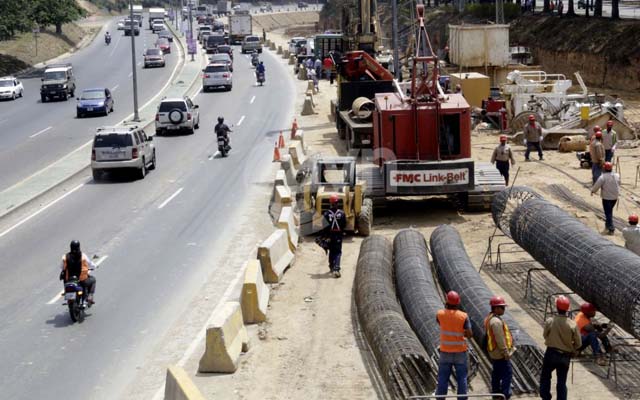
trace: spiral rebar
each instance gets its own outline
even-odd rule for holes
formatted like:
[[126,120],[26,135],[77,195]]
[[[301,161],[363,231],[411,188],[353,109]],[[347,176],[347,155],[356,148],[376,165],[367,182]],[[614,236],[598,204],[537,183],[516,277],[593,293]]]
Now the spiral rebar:
[[541,196],[531,188],[524,186],[512,186],[514,187],[509,187],[494,195],[491,206],[492,216],[495,224],[505,235],[510,236],[509,225],[511,216],[514,210],[522,203],[531,198],[541,198]]

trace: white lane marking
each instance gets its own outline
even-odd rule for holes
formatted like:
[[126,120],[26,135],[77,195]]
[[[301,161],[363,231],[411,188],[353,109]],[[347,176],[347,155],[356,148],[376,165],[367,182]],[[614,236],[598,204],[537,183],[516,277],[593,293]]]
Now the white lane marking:
[[177,196],[183,191],[183,188],[180,188],[162,203],[158,206],[158,209],[162,209],[163,208],[172,200]]
[[[64,292],[65,291],[61,291],[49,301],[48,300],[47,305],[51,305],[55,303],[60,300]],[[94,263],[96,266],[97,267],[108,258],[108,255],[105,255],[99,259]]]
[[0,234],[0,239],[6,235],[18,227],[27,222],[47,209],[68,196],[78,190],[86,184],[83,183],[73,188],[69,191],[37,211],[15,224]]
[[118,39],[114,45],[112,51],[110,53],[109,57],[111,57],[115,54],[114,53],[116,50],[119,43],[122,38],[122,36],[119,36]]
[[113,92],[114,92],[118,89],[119,85],[120,84],[115,85],[111,90]]
[[240,119],[238,123],[237,122],[237,126],[240,126],[244,120],[245,118],[244,114]]
[[138,61],[137,66],[141,66],[142,64],[142,62],[139,62]]
[[128,75],[129,78],[131,78],[133,74],[133,72],[130,72]]
[[29,136],[31,138],[37,137],[38,136],[48,131],[53,128],[50,126],[48,127],[43,129],[34,134]]
[[251,105],[254,101],[256,97],[255,95],[251,98],[250,103]]

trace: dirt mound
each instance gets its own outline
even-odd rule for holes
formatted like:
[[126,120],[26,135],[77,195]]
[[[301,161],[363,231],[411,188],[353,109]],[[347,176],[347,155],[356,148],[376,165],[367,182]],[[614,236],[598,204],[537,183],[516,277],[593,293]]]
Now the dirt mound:
[[266,31],[270,31],[283,28],[295,26],[315,26],[319,19],[319,15],[317,11],[312,11],[308,12],[277,13],[265,15],[258,15],[253,17],[254,24],[259,30],[263,29]]
[[13,72],[25,69],[29,67],[29,65],[21,60],[9,55],[0,54],[0,76],[12,74]]

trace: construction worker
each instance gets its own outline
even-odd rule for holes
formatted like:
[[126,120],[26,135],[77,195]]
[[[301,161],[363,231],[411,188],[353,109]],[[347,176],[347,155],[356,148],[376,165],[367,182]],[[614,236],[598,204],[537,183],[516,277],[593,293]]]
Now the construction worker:
[[593,133],[590,138],[590,142],[594,140],[595,138],[595,133],[599,131],[601,131],[601,129],[599,125],[595,125],[593,128]]
[[615,152],[617,139],[617,134],[613,128],[613,120],[609,120],[606,125],[606,129],[603,133],[603,143],[605,151],[605,161],[612,162],[613,158]]
[[[436,395],[447,395],[449,380],[453,369],[455,369],[457,384],[457,395],[463,395],[467,394],[468,359],[467,354],[467,344],[465,338],[472,338],[472,333],[470,321],[466,313],[458,309],[460,302],[460,297],[458,293],[454,291],[449,291],[446,296],[446,302],[445,309],[442,309],[437,312],[436,320],[440,327],[440,354]],[[466,400],[466,397],[459,397],[459,399]]]
[[613,209],[618,199],[619,193],[619,175],[612,172],[613,165],[609,162],[604,162],[604,172],[594,184],[591,190],[591,195],[600,190],[605,217],[605,228],[610,235],[614,234],[615,228],[613,224]]
[[558,400],[567,400],[567,390],[566,383],[571,357],[582,345],[580,333],[575,322],[568,317],[567,313],[570,307],[570,302],[568,298],[561,295],[556,300],[556,308],[558,314],[546,320],[544,325],[543,336],[547,347],[544,355],[540,381],[540,395],[543,400],[551,400],[551,376],[555,369],[557,377],[556,390],[556,396]]
[[580,332],[582,342],[582,346],[578,350],[579,353],[588,346],[590,346],[598,364],[602,366],[606,365],[606,359],[600,348],[599,340],[602,340],[603,346],[607,352],[611,352],[611,346],[608,340],[607,335],[610,330],[608,324],[599,324],[594,318],[597,310],[593,304],[586,302],[581,305],[580,312],[576,315],[575,320],[577,326]]
[[509,185],[509,170],[510,166],[509,162],[511,162],[511,165],[515,165],[516,163],[513,153],[509,145],[506,144],[507,140],[507,135],[501,135],[499,141],[500,139],[500,144],[495,148],[491,158],[491,164],[495,163],[496,167],[504,178],[507,186]]
[[539,158],[539,160],[543,160],[543,154],[541,145],[542,137],[542,129],[540,125],[536,120],[534,115],[532,114],[528,116],[529,122],[523,129],[524,135],[526,142],[525,161],[530,161],[529,156],[532,148],[537,150]]
[[592,168],[592,184],[596,184],[595,183],[602,173],[602,168],[604,164],[605,160],[605,154],[604,147],[602,143],[602,136],[603,136],[601,131],[597,131],[594,135],[594,138],[589,146],[589,150],[591,158]]
[[515,350],[512,336],[508,327],[501,317],[505,312],[506,304],[505,300],[500,296],[493,296],[490,300],[491,311],[484,321],[484,325],[487,337],[487,350],[493,366],[491,380],[491,393],[502,393],[508,400],[511,396],[512,369],[510,359]]
[[640,227],[638,227],[638,222],[639,220],[638,215],[633,214],[628,217],[629,226],[624,228],[622,232],[623,236],[625,240],[625,247],[636,254],[640,256]]
[[338,208],[339,202],[339,198],[337,194],[332,194],[330,197],[330,209],[324,212],[323,216],[327,224],[326,229],[326,235],[329,239],[329,268],[334,277],[338,278],[341,276],[340,269],[340,262],[342,251],[342,239],[347,222],[345,212]]

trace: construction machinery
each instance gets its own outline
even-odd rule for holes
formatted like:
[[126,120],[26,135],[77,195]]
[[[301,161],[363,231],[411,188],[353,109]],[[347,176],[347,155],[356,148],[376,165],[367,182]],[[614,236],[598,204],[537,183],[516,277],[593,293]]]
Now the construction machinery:
[[377,34],[377,5],[376,0],[357,0],[355,1],[345,1],[343,4],[341,25],[344,43],[343,48],[353,50],[363,50],[370,54],[374,54],[377,48],[378,39]]
[[365,182],[356,180],[356,159],[352,157],[327,157],[314,159],[309,178],[303,189],[304,198],[300,221],[301,233],[307,235],[322,231],[327,225],[322,213],[330,208],[330,197],[335,193],[338,197],[338,207],[345,212],[347,223],[345,230],[365,236],[369,235],[371,229],[373,210],[373,205],[371,199],[364,199]]

